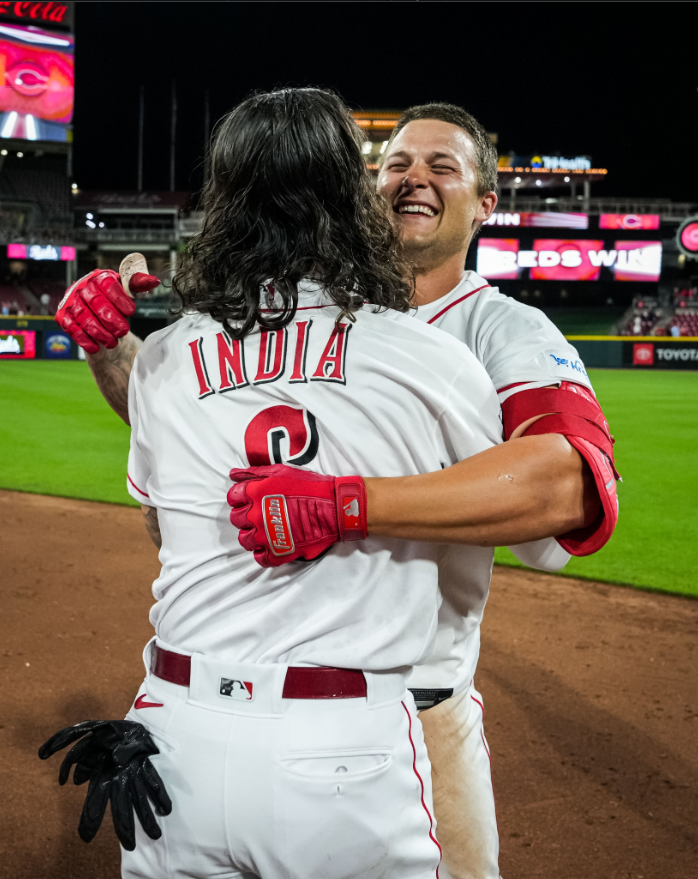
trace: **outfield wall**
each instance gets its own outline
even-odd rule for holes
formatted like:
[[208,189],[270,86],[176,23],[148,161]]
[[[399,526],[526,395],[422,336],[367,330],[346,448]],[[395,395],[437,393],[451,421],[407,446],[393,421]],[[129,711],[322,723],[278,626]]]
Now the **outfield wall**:
[[587,368],[627,368],[645,370],[649,369],[698,370],[698,337],[610,336],[593,336],[571,335],[566,337],[577,349],[581,359]]
[[[582,360],[587,368],[608,368],[698,370],[698,337],[644,337],[569,335],[567,339],[576,347]],[[33,356],[25,359],[78,359],[78,347],[60,328],[52,317],[26,316],[20,317],[0,316],[0,333],[33,334],[31,338],[18,336],[18,344],[32,344]],[[165,325],[168,321],[139,319],[132,322],[135,333],[142,337]],[[7,345],[7,335],[0,337],[0,346],[5,342],[5,351],[0,347],[0,359],[22,359],[20,355],[9,352]]]

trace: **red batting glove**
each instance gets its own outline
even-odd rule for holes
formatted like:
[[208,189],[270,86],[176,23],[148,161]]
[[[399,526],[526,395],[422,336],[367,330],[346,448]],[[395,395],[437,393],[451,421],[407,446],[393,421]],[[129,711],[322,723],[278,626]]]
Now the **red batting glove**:
[[309,561],[318,557],[336,542],[365,539],[368,535],[366,512],[366,488],[361,476],[338,477],[326,476],[284,465],[272,465],[231,470],[230,477],[236,484],[227,493],[227,500],[232,509],[230,516],[231,523],[240,530],[238,538],[242,548],[254,553],[255,560],[263,567],[275,567],[297,559]]
[[[96,354],[102,345],[109,349],[115,348],[119,339],[128,333],[129,325],[126,319],[135,312],[135,301],[124,291],[118,274],[111,270],[95,270],[80,279],[68,289],[59,306],[55,318],[61,327],[83,348],[89,353]],[[158,286],[160,282],[155,276],[137,273],[130,279],[130,288],[135,292],[145,292]]]

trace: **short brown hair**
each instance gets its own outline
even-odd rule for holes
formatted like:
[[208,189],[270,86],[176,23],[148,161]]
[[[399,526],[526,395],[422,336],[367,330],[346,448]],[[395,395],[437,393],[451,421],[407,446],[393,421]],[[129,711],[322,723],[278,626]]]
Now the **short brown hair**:
[[413,121],[419,120],[434,119],[455,125],[465,131],[474,143],[477,159],[478,195],[491,191],[497,192],[497,165],[498,157],[496,149],[485,129],[473,116],[457,105],[441,102],[434,102],[409,108],[403,113],[391,135],[389,145],[406,125]]

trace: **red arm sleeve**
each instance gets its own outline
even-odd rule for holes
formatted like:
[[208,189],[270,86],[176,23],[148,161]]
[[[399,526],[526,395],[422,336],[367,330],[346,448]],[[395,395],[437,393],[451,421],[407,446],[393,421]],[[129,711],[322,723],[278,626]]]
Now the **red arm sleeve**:
[[533,418],[538,418],[521,434],[530,436],[551,433],[559,433],[565,436],[587,462],[592,472],[601,502],[601,510],[596,521],[589,526],[557,537],[558,542],[567,551],[576,556],[593,554],[604,546],[613,532],[618,516],[618,504],[616,482],[620,477],[615,467],[613,448],[614,441],[602,410],[592,393],[581,385],[564,381],[559,388],[544,388],[522,391],[509,397],[502,405],[505,438],[508,439],[518,426]]

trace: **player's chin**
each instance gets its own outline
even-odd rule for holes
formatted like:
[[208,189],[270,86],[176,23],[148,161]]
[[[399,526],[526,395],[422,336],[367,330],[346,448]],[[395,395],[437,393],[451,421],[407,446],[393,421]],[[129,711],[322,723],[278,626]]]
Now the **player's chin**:
[[427,249],[432,246],[437,238],[437,228],[428,229],[408,228],[402,228],[400,235],[400,239],[402,246],[407,254],[410,250],[419,251]]

